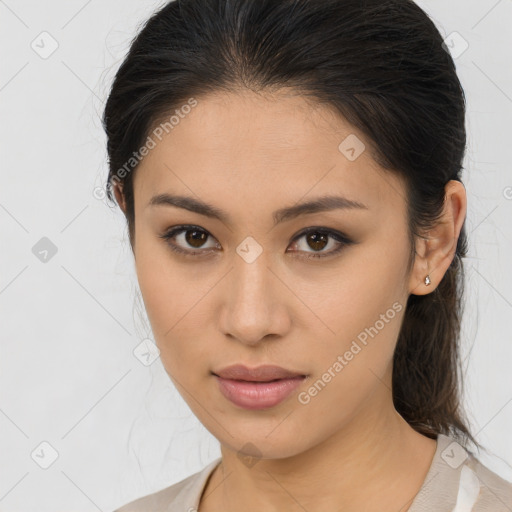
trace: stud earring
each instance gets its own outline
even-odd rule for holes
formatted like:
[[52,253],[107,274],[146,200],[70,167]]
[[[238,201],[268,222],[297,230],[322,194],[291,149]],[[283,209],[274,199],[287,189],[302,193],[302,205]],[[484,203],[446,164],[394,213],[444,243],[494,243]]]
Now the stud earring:
[[429,276],[428,274],[425,278],[424,283],[425,281],[425,285],[427,285],[427,286],[431,284],[431,281]]

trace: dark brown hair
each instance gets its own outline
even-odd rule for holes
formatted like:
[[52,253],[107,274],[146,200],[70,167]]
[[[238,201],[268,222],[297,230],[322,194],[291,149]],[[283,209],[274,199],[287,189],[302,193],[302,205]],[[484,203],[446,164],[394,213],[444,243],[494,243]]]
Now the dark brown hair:
[[[465,97],[452,59],[437,28],[425,12],[411,0],[175,0],[165,5],[149,19],[136,37],[114,80],[105,108],[103,121],[108,140],[109,169],[107,196],[112,201],[112,182],[117,181],[122,184],[131,244],[134,248],[134,210],[132,180],[137,167],[131,156],[145,143],[151,131],[160,121],[194,97],[199,98],[211,92],[230,92],[244,88],[259,92],[289,88],[308,98],[328,105],[365,134],[372,146],[373,156],[381,166],[401,177],[406,185],[409,233],[411,244],[410,269],[414,259],[414,240],[436,224],[441,215],[447,181],[460,179],[466,143],[465,120]],[[450,267],[434,291],[425,295],[410,295],[394,356],[392,393],[396,409],[414,429],[434,439],[440,433],[453,436],[466,445],[470,441],[477,445],[468,428],[461,405],[461,372],[458,347],[462,312],[463,274],[462,258],[467,254],[467,242],[464,222]]]

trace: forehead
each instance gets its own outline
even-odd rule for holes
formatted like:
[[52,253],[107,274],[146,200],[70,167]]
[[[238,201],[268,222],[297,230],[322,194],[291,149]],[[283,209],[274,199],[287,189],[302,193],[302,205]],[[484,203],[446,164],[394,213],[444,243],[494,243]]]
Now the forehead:
[[[177,123],[163,131],[160,139],[153,137],[155,145],[142,160],[134,177],[134,194],[139,197],[138,203],[147,203],[155,194],[178,191],[206,198],[219,198],[215,203],[228,202],[234,197],[276,204],[294,202],[309,194],[317,196],[335,192],[381,209],[393,195],[395,204],[404,201],[404,191],[400,180],[394,175],[380,168],[370,154],[372,146],[365,136],[327,105],[318,104],[288,90],[266,95],[245,91],[238,93],[218,93],[198,98],[195,106],[179,116]],[[345,141],[349,141],[359,151],[365,148],[355,160],[347,158]]]
[[[246,90],[234,93],[215,93],[197,99],[197,104],[188,114],[180,116],[177,125],[172,128],[173,142],[181,147],[201,151],[227,151],[231,153],[254,150],[263,155],[269,154],[282,155],[287,153],[287,160],[294,154],[309,152],[313,149],[319,152],[337,146],[342,138],[357,131],[329,106],[320,104],[290,89],[285,89],[274,93],[257,93]],[[202,135],[194,137],[194,133]]]

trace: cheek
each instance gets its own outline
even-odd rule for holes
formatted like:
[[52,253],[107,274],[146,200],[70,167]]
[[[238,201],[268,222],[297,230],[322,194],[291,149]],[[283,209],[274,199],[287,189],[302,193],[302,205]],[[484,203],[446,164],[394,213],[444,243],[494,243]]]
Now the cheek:
[[319,315],[332,330],[345,339],[355,337],[366,328],[371,328],[384,314],[384,321],[391,319],[393,324],[397,307],[392,305],[398,302],[404,309],[407,296],[404,292],[405,278],[403,269],[405,265],[404,251],[398,250],[383,255],[382,246],[377,244],[373,247],[369,244],[365,249],[352,258],[346,260],[346,265],[340,266],[339,272],[333,272],[332,278],[318,295],[318,307]]
[[183,309],[186,302],[186,295],[191,285],[185,286],[183,275],[172,261],[170,250],[165,247],[165,241],[156,239],[156,234],[151,234],[149,229],[143,227],[136,232],[135,261],[138,282],[144,300],[144,304],[155,336],[160,339],[173,327],[184,313]]
[[204,298],[211,289],[210,279],[198,278],[180,270],[179,266],[173,264],[168,253],[157,247],[150,249],[139,244],[140,252],[136,258],[136,266],[137,276],[145,307],[154,337],[154,340],[160,351],[160,357],[167,372],[176,376],[180,380],[192,375],[191,368],[199,368],[205,359],[204,335],[206,319],[200,316]]
[[407,295],[404,291],[405,276],[404,270],[407,258],[407,246],[396,244],[392,250],[384,252],[382,242],[373,244],[367,244],[363,253],[352,259],[337,273],[333,273],[333,278],[324,290],[323,296],[315,312],[329,329],[322,329],[324,335],[315,348],[315,368],[322,374],[332,367],[340,355],[343,359],[343,371],[335,372],[337,376],[344,372],[345,377],[337,379],[340,386],[344,380],[348,387],[356,386],[361,379],[373,380],[384,375],[391,361],[405,310]]
[[140,289],[144,300],[144,304],[155,336],[159,338],[172,326],[174,314],[176,310],[176,293],[174,292],[179,284],[175,279],[171,279],[167,271],[157,257],[149,257],[150,251],[140,251],[142,254],[137,255],[136,262],[137,277]]

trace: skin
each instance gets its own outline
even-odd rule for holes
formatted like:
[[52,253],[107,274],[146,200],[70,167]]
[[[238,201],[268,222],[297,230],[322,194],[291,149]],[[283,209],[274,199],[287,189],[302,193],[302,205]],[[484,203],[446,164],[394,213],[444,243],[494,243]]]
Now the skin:
[[[213,94],[198,99],[198,105],[144,157],[134,176],[135,218],[134,257],[139,284],[164,368],[196,416],[221,443],[222,462],[214,471],[201,498],[199,511],[330,511],[359,512],[406,511],[422,485],[435,453],[436,442],[416,432],[394,409],[391,390],[392,358],[409,294],[430,294],[440,282],[455,254],[456,244],[467,210],[464,185],[452,180],[447,184],[444,214],[440,223],[416,243],[413,269],[406,273],[411,248],[406,228],[405,189],[401,179],[379,167],[371,155],[371,141],[327,107],[307,102],[303,97],[284,91],[262,95],[247,91]],[[236,406],[223,397],[211,372],[235,363],[249,365],[276,364],[309,376],[299,389],[278,406],[253,412]],[[296,398],[318,380],[364,329],[373,325],[395,302],[404,306],[307,405]],[[336,210],[307,214],[273,226],[272,213],[278,209],[331,193],[364,203],[368,209]],[[199,198],[229,213],[226,223],[175,206],[149,206],[150,198],[163,192]],[[306,259],[307,254],[332,252],[339,244],[330,237],[327,245],[317,248],[304,236],[293,242],[298,232],[313,226],[339,231],[355,242],[331,257]],[[211,236],[201,245],[191,246],[182,233],[172,241],[186,251],[205,251],[203,256],[186,257],[173,252],[161,235],[181,223],[198,226]],[[366,144],[366,150],[354,161],[349,161],[337,146],[352,133]],[[247,236],[254,237],[263,252],[250,264],[235,251]],[[124,210],[122,188],[115,187],[116,198]],[[244,464],[238,453],[253,457],[252,464]],[[428,273],[432,281],[428,287],[423,282]]]

